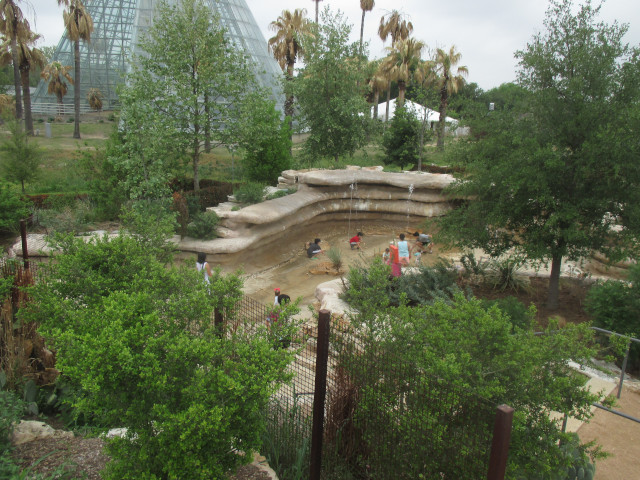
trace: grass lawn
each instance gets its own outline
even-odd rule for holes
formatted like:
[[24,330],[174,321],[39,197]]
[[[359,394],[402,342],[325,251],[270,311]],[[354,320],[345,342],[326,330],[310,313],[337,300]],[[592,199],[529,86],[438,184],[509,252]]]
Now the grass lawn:
[[[117,115],[110,111],[82,114],[80,129],[81,139],[73,139],[74,124],[69,115],[53,121],[51,116],[34,115],[34,129],[39,130],[39,135],[34,139],[43,151],[40,179],[26,186],[29,194],[61,192],[78,192],[86,189],[85,182],[81,177],[77,162],[80,151],[94,151],[103,147],[117,124]],[[354,157],[341,157],[337,164],[331,159],[322,159],[311,163],[303,154],[302,146],[308,134],[294,135],[293,142],[294,169],[314,168],[343,168],[349,165],[367,166],[384,165],[383,158],[384,153],[375,138],[364,148],[355,152]],[[201,156],[201,177],[229,181],[242,179],[241,153],[233,154],[225,147],[219,147]],[[443,153],[435,151],[435,143],[427,145],[425,149],[424,164],[443,164],[444,158]],[[9,134],[6,128],[0,127],[0,142],[6,140]],[[52,138],[45,137],[45,124],[48,120],[51,126]],[[398,167],[390,165],[384,171],[401,171]],[[188,164],[185,168],[185,175],[190,176],[191,168]]]

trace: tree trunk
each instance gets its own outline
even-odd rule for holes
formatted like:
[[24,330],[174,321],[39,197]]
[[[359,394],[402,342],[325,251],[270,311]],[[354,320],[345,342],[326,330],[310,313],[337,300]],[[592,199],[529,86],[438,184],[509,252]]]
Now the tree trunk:
[[547,308],[551,310],[555,310],[558,306],[559,288],[559,280],[561,268],[562,260],[562,256],[559,254],[554,254],[552,258],[552,263],[550,275],[549,279],[549,283],[547,295]]
[[31,135],[32,136],[34,132],[32,115],[31,108],[31,104],[29,84],[29,68],[27,67],[25,68],[21,68],[21,75],[23,91],[24,110],[25,126],[27,135]]
[[77,139],[81,139],[79,126],[80,120],[80,47],[79,49],[80,41],[78,40],[74,42],[74,113],[75,117],[74,126],[74,131],[73,138]]
[[387,90],[386,106],[385,123],[389,121],[389,117],[390,101],[390,95],[391,87],[389,86]]
[[437,135],[437,148],[440,150],[444,150],[444,146],[445,124],[447,105],[448,99],[448,93],[445,84],[441,89],[441,99],[439,109],[439,119]]
[[15,94],[15,118],[20,121],[23,117],[21,82],[19,68],[19,61],[17,47],[17,43],[16,39],[15,34],[12,36],[10,46],[13,65],[14,80]]
[[363,53],[363,37],[364,25],[365,15],[365,11],[363,8],[362,15],[361,23],[360,40],[360,49],[359,51],[361,56]]
[[204,149],[206,153],[210,153],[211,149],[211,121],[210,114],[209,97],[208,92],[204,92],[204,103],[205,123],[204,127],[205,131],[205,140]]
[[373,115],[373,119],[376,120],[377,120],[378,116],[378,108],[379,96],[379,92],[376,90],[374,93],[374,98]]
[[314,0],[315,2],[315,23],[318,24],[319,16],[319,1],[322,1],[320,0]]
[[398,91],[399,91],[396,105],[396,109],[401,108],[404,106],[405,95],[406,87],[406,82],[400,80],[399,82],[398,80]]

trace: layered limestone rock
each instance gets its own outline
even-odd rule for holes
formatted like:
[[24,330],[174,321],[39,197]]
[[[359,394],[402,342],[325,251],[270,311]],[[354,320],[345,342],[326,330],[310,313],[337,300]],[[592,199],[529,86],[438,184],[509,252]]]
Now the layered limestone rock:
[[[344,223],[357,219],[360,224],[383,221],[398,222],[411,218],[413,223],[419,223],[426,218],[445,214],[452,207],[441,191],[455,180],[451,175],[412,172],[398,173],[383,173],[380,167],[370,167],[365,169],[284,171],[279,180],[279,185],[289,190],[297,190],[293,194],[238,209],[230,202],[212,208],[221,219],[218,231],[221,238],[210,241],[201,241],[185,238],[179,244],[179,250],[190,252],[201,251],[211,255],[251,252],[282,240],[286,232],[302,226],[308,228],[323,222]],[[214,256],[213,260],[222,260]]]

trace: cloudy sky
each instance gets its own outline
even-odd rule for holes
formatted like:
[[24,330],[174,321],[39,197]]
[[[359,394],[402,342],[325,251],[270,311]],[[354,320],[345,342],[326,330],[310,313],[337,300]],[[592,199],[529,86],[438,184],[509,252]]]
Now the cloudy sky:
[[[547,2],[543,0],[458,0],[454,2],[443,2],[439,0],[376,0],[374,10],[366,13],[364,37],[370,44],[370,57],[381,57],[385,55],[384,46],[376,34],[381,16],[396,8],[414,24],[413,36],[426,43],[429,48],[448,48],[454,44],[462,54],[462,64],[469,68],[468,81],[475,82],[482,88],[486,90],[515,79],[516,64],[514,52],[525,47],[534,34],[542,29]],[[31,20],[32,28],[45,38],[39,45],[56,45],[63,32],[62,10],[54,0],[31,0],[30,7],[22,8]],[[266,39],[274,34],[267,27],[284,10],[305,8],[312,19],[315,15],[315,2],[311,0],[246,0],[246,1]],[[640,45],[640,0],[606,0],[601,11],[601,19],[609,23],[615,21],[629,24],[629,30],[624,40],[631,45]],[[325,0],[320,3],[321,9],[328,5],[333,11],[340,9],[353,26],[352,37],[356,41],[359,37],[362,11],[358,0]]]

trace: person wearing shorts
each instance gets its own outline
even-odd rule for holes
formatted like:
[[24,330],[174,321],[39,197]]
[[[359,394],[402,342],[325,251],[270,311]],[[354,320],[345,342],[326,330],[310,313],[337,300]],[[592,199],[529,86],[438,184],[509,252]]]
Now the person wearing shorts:
[[352,250],[355,249],[360,249],[363,234],[362,232],[358,232],[356,236],[352,237],[350,240],[350,245]]
[[404,233],[399,235],[400,240],[397,244],[399,258],[399,262],[401,265],[408,266],[410,263],[410,251],[408,243],[405,239]]
[[419,250],[417,251],[421,252],[425,251],[425,247],[428,253],[432,253],[432,249],[433,245],[431,235],[419,233],[420,232],[416,232],[412,235],[416,238],[416,246]]

